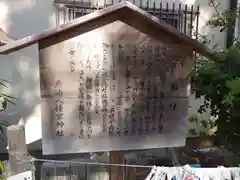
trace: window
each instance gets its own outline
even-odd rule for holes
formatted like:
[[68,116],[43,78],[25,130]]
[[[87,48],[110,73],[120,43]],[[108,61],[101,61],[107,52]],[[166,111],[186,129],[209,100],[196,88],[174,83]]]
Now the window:
[[[145,5],[140,5],[136,3],[136,5],[153,15],[171,25],[177,29],[181,32],[190,36],[192,36],[192,27],[198,28],[199,7],[198,6],[196,12],[193,7],[192,5],[191,8],[190,8],[185,5],[185,6],[180,5],[176,9],[174,3],[170,9],[168,3],[165,7],[163,3],[161,3],[157,5],[153,4],[150,7],[148,4],[144,6]],[[66,0],[61,0],[61,2],[62,8],[57,8],[61,11],[58,12],[58,23],[56,24],[60,24],[65,23],[71,20],[85,15],[95,11],[99,9],[103,8],[103,6],[91,5],[89,3],[77,1],[72,1],[74,2],[70,3],[67,0],[65,4],[63,2]],[[59,7],[59,3],[55,2],[58,7]],[[104,6],[108,6],[112,4],[108,4]],[[54,1],[58,1],[60,0],[56,0]],[[195,26],[194,22],[196,22]]]
[[[165,9],[164,9],[160,12],[161,11],[157,12],[150,11],[151,14],[154,15],[160,19],[163,20],[177,29],[181,28],[180,27],[180,22],[183,15],[182,16],[182,11],[181,13],[177,12],[169,12]],[[71,18],[67,18],[70,20],[81,17],[94,11],[95,7],[94,9],[89,7],[90,8],[82,7],[71,7],[73,8],[68,8],[68,12],[67,16]]]

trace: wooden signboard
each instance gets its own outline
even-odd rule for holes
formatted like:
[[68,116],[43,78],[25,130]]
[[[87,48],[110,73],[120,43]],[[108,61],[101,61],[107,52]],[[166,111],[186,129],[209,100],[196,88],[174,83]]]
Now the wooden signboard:
[[186,125],[188,105],[188,90],[189,74],[192,68],[191,51],[181,44],[173,44],[163,41],[156,40],[121,22],[117,21],[89,32],[61,42],[51,42],[47,39],[40,42],[40,67],[43,131],[43,154],[51,154],[104,151],[111,151],[179,146],[184,145],[187,129]]
[[[20,50],[38,42],[39,50],[42,108],[43,154],[55,154],[85,152],[110,151],[110,163],[124,163],[124,154],[120,150],[154,148],[178,146],[184,145],[187,131],[186,127],[189,91],[189,81],[193,65],[192,55],[193,51],[214,60],[221,61],[225,59],[199,42],[179,32],[169,25],[127,1],[100,10],[39,34],[24,38],[0,47],[0,54],[5,54]],[[121,180],[123,176],[123,169],[111,167],[110,180]]]

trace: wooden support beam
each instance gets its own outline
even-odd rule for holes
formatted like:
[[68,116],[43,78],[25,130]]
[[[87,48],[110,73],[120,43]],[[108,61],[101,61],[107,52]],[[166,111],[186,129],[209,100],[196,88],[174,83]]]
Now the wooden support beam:
[[8,147],[9,159],[9,172],[8,176],[16,175],[17,174],[30,170],[32,170],[34,176],[34,166],[33,162],[28,162],[32,159],[31,158],[28,154],[25,138],[25,130],[24,126],[20,125],[12,125],[7,128]]
[[[111,166],[110,169],[110,176],[109,180],[123,180],[124,178],[124,167],[116,166]],[[125,164],[124,157],[124,152],[120,151],[111,151],[110,154],[110,164]]]

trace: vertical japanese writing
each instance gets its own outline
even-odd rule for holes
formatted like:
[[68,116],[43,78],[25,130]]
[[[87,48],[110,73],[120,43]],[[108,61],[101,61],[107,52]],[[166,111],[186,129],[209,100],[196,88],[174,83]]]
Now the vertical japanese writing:
[[114,136],[115,134],[115,128],[116,130],[115,123],[115,108],[113,105],[110,109],[109,122],[109,126],[108,133],[109,131],[109,136]]
[[91,113],[89,110],[87,113],[87,119],[86,117],[87,125],[87,134],[88,138],[91,138],[92,132],[92,118]]
[[69,59],[70,63],[70,71],[73,72],[77,69],[75,69],[76,64],[75,59],[75,55],[76,51],[72,48],[71,48],[68,53],[70,57],[70,61]]
[[131,116],[130,109],[129,108],[125,108],[124,111],[125,115],[124,124],[124,136],[128,136],[129,135],[129,131],[128,120],[129,122],[131,118],[130,114]]
[[87,115],[86,119],[87,127],[87,134],[88,138],[91,138],[92,130],[92,118],[91,113],[92,103],[92,99],[93,81],[91,77],[88,77],[87,76],[85,85],[86,89],[86,101]]
[[[136,74],[134,75],[133,76],[133,82],[132,93],[132,97],[133,103],[135,103],[137,98],[138,90],[138,80],[139,76],[138,78]],[[137,70],[137,64],[138,66],[137,61],[138,61],[137,58],[137,46],[135,45],[134,44],[132,54],[133,68],[132,68],[135,74]]]
[[161,51],[161,49],[159,45],[155,45],[157,46],[154,46],[154,57],[156,62],[161,62],[162,58]]
[[[118,84],[122,86],[117,90],[117,100],[118,118],[119,118],[118,120],[119,124],[121,124],[122,135],[127,136],[128,136],[130,132],[129,129],[129,121],[131,121],[130,112],[130,108],[128,108],[124,107],[124,103],[129,101],[129,95],[131,94],[127,94],[126,90],[128,87],[124,84],[129,84],[125,81],[122,80],[127,78],[125,77],[127,76],[129,76],[130,79],[129,72],[127,68],[122,68],[120,72],[119,71]],[[124,63],[122,62],[129,63],[127,58],[126,57],[126,46],[122,45],[124,44],[119,43],[117,47],[118,47],[118,62]],[[124,77],[122,77],[123,75]],[[124,101],[125,99],[125,102]]]
[[78,118],[80,126],[79,133],[79,138],[82,139],[85,137],[85,128],[84,130],[85,122],[85,74],[83,68],[84,68],[82,63],[82,69],[80,69],[78,77],[78,87],[79,85],[78,94],[79,101],[78,114]]
[[129,97],[131,89],[130,79],[131,75],[131,73],[130,68],[126,67],[125,74],[126,83],[125,96],[125,101],[128,102],[130,97]]
[[[154,87],[157,89],[157,93],[159,94],[155,95],[158,97],[158,101],[156,105],[157,111],[158,109],[157,118],[157,123],[156,121],[157,131],[158,133],[162,133],[163,129],[163,125],[164,111],[165,108],[163,102],[165,94],[164,89],[164,78],[163,78],[160,73],[160,76],[158,80],[157,87]],[[164,57],[162,55],[162,47],[158,46],[160,45],[155,45],[157,46],[154,46],[154,53],[155,61],[163,63],[164,59]]]
[[62,87],[62,82],[59,80],[57,80],[55,84],[56,94],[57,97],[60,98],[63,96]]
[[[143,117],[141,116],[139,116],[139,125],[137,131],[138,131],[138,135],[141,136],[143,133]],[[141,114],[141,113],[140,112],[140,114]]]
[[[84,51],[84,49],[85,49],[83,44],[82,43],[78,43],[78,48],[81,54],[82,55]],[[84,62],[82,58],[84,57],[79,57],[79,63],[81,68],[83,69],[84,65]]]
[[[114,51],[115,53],[116,47],[116,45],[112,44],[111,45],[112,58],[111,65],[111,82],[110,80],[111,84],[111,90],[113,95],[115,95],[116,91],[116,60],[117,56],[116,58]],[[111,97],[114,98],[114,97],[115,96]]]
[[139,54],[140,65],[143,66],[145,66],[146,56],[146,46],[144,45],[142,45],[139,50],[140,51]]
[[[127,65],[125,71],[126,88],[125,91],[125,101],[128,103],[130,99],[131,85],[131,79],[130,81],[131,75],[131,65],[132,63],[131,54],[130,54],[131,53],[132,45],[128,44],[127,44],[125,48],[126,50],[127,51],[123,52],[123,55],[125,59],[124,60],[124,61]],[[130,52],[129,54],[129,52],[130,50]]]
[[[80,152],[113,150],[130,148],[129,149],[141,148],[141,144],[145,144],[145,148],[151,148],[157,146],[152,144],[160,138],[161,142],[156,145],[161,146],[165,143],[163,139],[169,136],[174,137],[184,131],[185,122],[181,123],[187,116],[187,97],[187,91],[185,84],[189,83],[186,77],[191,66],[190,59],[181,53],[175,57],[176,52],[172,55],[168,47],[159,41],[149,38],[142,40],[131,42],[136,36],[127,39],[128,35],[124,36],[120,39],[115,39],[104,37],[101,33],[108,34],[109,26],[102,30],[85,34],[73,39],[62,43],[53,54],[57,59],[57,52],[61,58],[57,61],[61,67],[56,67],[55,58],[50,62],[46,59],[42,59],[43,69],[41,78],[46,80],[47,86],[42,92],[44,110],[46,113],[47,121],[53,118],[53,128],[51,133],[55,136],[56,144],[54,146],[60,148],[69,143],[73,145],[65,148],[64,152],[69,153]],[[47,153],[62,153],[62,150],[51,147],[54,144],[48,144],[44,151]],[[183,143],[184,137],[177,137],[177,140],[166,142],[178,144]],[[101,34],[94,42],[88,41],[89,35],[97,35]],[[43,58],[47,57],[43,54],[56,49],[51,47],[48,51],[42,50]],[[59,50],[66,47],[70,44],[75,44],[61,53]],[[180,71],[176,71],[176,64],[179,63]],[[50,103],[45,98],[53,96]],[[47,143],[48,133],[45,133],[45,143]],[[150,137],[153,141],[153,143],[146,143]],[[118,142],[125,142],[120,148]],[[181,60],[177,56],[184,56]],[[50,125],[46,130],[51,129]],[[44,126],[50,123],[44,123]],[[169,65],[165,65],[167,61]]]
[[[146,84],[144,78],[146,77],[140,79],[138,88],[139,90],[139,96],[142,106],[142,108],[145,101],[145,92]],[[146,55],[146,48],[145,46],[141,46],[139,49],[139,55],[140,67],[143,67],[145,65]],[[144,110],[144,108],[141,109]]]
[[169,109],[176,110],[176,104],[177,103],[173,102],[171,103],[170,103],[169,107],[171,108]]
[[98,53],[94,55],[94,57],[95,61],[93,62],[96,62],[95,76],[94,80],[95,94],[95,113],[99,115],[100,113],[100,87],[101,89],[100,84],[100,53],[99,55]]
[[181,63],[178,61],[176,62],[175,63],[175,67],[176,71],[180,71],[182,67]]
[[157,128],[158,133],[162,133],[163,127],[163,123],[164,111],[164,107],[162,101],[159,102],[158,111],[160,112],[159,115],[158,119]]
[[91,72],[92,68],[92,63],[90,57],[90,55],[89,55],[86,62],[86,70],[87,68],[88,72]]
[[174,83],[172,85],[171,83],[170,91],[172,92],[176,92],[178,89],[178,84]]
[[149,78],[151,78],[151,77],[153,74],[152,70],[153,62],[153,50],[151,49],[153,49],[151,45],[150,44],[147,48],[147,62],[146,66]]
[[102,76],[101,81],[102,105],[102,131],[105,132],[109,131],[109,128],[107,128],[108,110],[108,91],[107,91],[109,83],[108,84],[109,78],[107,71],[108,63],[109,48],[109,44],[104,43],[102,44],[103,52],[103,59]]
[[119,121],[119,119],[117,119],[118,114],[117,114],[121,109],[120,110],[118,106],[116,106],[115,99],[117,97],[116,86],[117,82],[116,71],[116,65],[117,61],[116,50],[118,50],[118,46],[115,44],[111,44],[112,61],[111,62],[111,78],[110,82],[111,90],[110,95],[111,101],[110,101],[112,104],[110,109],[109,124],[109,134],[110,136],[115,135],[120,136],[120,128],[118,127]]
[[123,69],[118,69],[124,59],[124,46],[121,44],[115,44],[114,47],[115,56],[113,64],[115,67],[115,75],[116,82],[115,80],[116,86],[116,90],[114,91],[115,95],[115,102],[114,103],[116,107],[116,111],[117,125],[116,134],[119,135],[124,135],[125,121],[124,123],[125,117],[125,115],[123,105],[124,92],[123,89],[124,89],[123,84],[124,83],[122,75]]
[[[148,54],[149,49],[148,46],[143,45],[143,46],[140,47],[140,53],[139,51],[140,60],[142,61],[142,65],[147,72],[146,71],[146,75],[142,80],[140,86],[140,95],[144,97],[143,99],[142,97],[142,108],[144,113],[143,116],[143,130],[146,134],[148,132],[150,127],[149,125],[151,118],[150,119],[151,97],[151,93],[150,95],[151,89],[151,76],[150,78],[151,73],[148,71],[152,71],[151,70],[149,67],[149,63],[151,63],[152,56]],[[148,59],[149,57],[150,59],[150,60]]]
[[[124,56],[124,46],[123,46],[120,44],[119,43],[116,47],[118,55],[117,53],[117,61],[120,62],[123,60]],[[120,110],[122,108],[123,100],[123,92],[119,89],[117,89],[117,96],[116,101],[117,99],[117,105]],[[120,79],[116,79],[118,80],[118,85],[121,84],[122,84],[122,80],[120,76]]]
[[148,78],[147,82],[146,86],[147,84],[146,91],[146,97],[147,99],[145,104],[145,108],[148,114],[149,112],[150,114],[151,102],[152,96],[151,92],[152,82],[150,78],[149,80]]
[[151,116],[152,122],[151,126],[152,125],[151,127],[152,131],[156,132],[156,128],[157,122],[156,124],[157,109],[157,102],[159,101],[157,97],[157,85],[154,81],[153,84],[152,89],[153,87],[152,94],[152,98],[151,105],[152,103],[151,108]]
[[[142,121],[141,120],[142,116],[138,108],[140,108],[136,105],[137,103],[137,98],[139,91],[138,83],[139,81],[139,77],[135,74],[134,74],[132,78],[132,104],[133,102],[132,109],[133,118],[132,121],[132,135],[141,135],[142,131],[142,127],[141,125]],[[137,46],[133,44],[132,53],[133,68],[132,68],[134,72],[135,73],[137,72],[138,63],[136,62],[138,61],[137,58],[138,53],[137,52]]]
[[59,80],[57,80],[55,85],[55,89],[56,87],[58,97],[56,102],[55,105],[55,111],[56,127],[56,136],[64,136],[64,130],[63,113],[63,108],[64,102],[61,100],[62,96],[62,82]]
[[[146,85],[145,81],[145,77],[146,76],[142,77],[137,81],[138,85],[137,84],[137,89],[139,104],[138,108],[139,112],[139,118],[138,116],[139,121],[138,130],[138,135],[142,136],[145,131],[145,118],[146,114],[145,109],[145,104],[146,98],[145,91]],[[139,59],[138,60],[138,64],[140,68],[140,69],[145,66],[146,55],[145,46],[143,45],[138,48]]]
[[133,67],[136,68],[138,64],[137,55],[137,45],[133,45],[132,56],[131,58],[133,62]]
[[79,105],[78,113],[78,117],[80,125],[79,138],[82,139],[83,139],[85,134],[84,131],[84,120],[85,116],[84,107],[84,101],[82,100],[80,100]]
[[[112,65],[111,63],[112,75],[112,79],[115,83],[116,79],[116,71],[115,73],[116,67],[116,57],[114,53],[116,49],[117,46],[115,44],[111,44],[112,58],[112,63],[111,61]],[[115,90],[114,88],[113,90]]]
[[134,136],[136,135],[137,119],[137,110],[134,104],[133,104],[131,108],[131,135]]
[[64,131],[63,127],[64,129],[63,114],[63,101],[59,100],[57,101],[56,102],[55,110],[56,112],[56,135],[58,136],[62,136],[64,135]]
[[120,130],[122,130],[122,126],[119,124],[122,124],[123,120],[122,110],[121,109],[117,107],[116,110],[116,112],[117,116],[116,114],[117,118],[116,116],[118,124],[120,126],[118,126],[116,131],[117,135],[120,135],[118,136],[122,135],[122,132],[124,132]]

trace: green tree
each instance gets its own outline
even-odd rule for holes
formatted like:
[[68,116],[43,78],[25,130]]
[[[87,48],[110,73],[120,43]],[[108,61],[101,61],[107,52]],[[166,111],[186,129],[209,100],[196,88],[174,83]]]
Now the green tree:
[[[8,95],[0,90],[0,112],[2,112],[6,110],[10,102],[10,104],[15,104],[14,101],[16,98],[13,97]],[[5,131],[8,125],[8,122],[6,120],[2,120],[1,118],[0,123],[0,137],[3,136],[4,136]],[[3,175],[4,170],[5,166],[4,168],[4,164],[0,159],[0,180],[1,180],[5,179]],[[7,87],[7,85],[5,84],[9,83],[8,81],[4,80],[1,79],[0,82],[0,86],[3,87]]]
[[[240,41],[234,38],[234,44],[230,47],[219,52],[224,57],[225,61],[215,61],[211,59],[207,59],[202,57],[197,60],[195,73],[193,77],[193,89],[195,92],[196,99],[202,96],[206,99],[199,109],[199,113],[205,113],[207,109],[210,109],[211,115],[216,117],[215,125],[217,126],[217,130],[215,138],[221,142],[226,142],[225,139],[229,144],[234,143],[240,140],[240,69]],[[238,10],[231,12],[227,11],[221,12],[218,10],[219,4],[215,1],[211,0],[209,4],[216,10],[216,14],[213,18],[209,23],[210,26],[215,27],[221,27],[221,33],[225,30],[233,20],[229,21],[229,19],[235,18],[240,15]]]
[[[0,91],[0,112],[2,112],[6,110],[10,102],[10,104],[15,104],[14,102],[15,98],[6,94],[6,93]],[[0,136],[4,135],[6,127],[8,126],[8,122],[5,120],[0,120]],[[8,81],[1,79],[0,80],[0,86],[3,87],[7,87],[7,85],[5,84],[9,83]]]
[[3,172],[4,170],[4,166],[3,162],[0,161],[0,180],[3,180],[4,178]]

